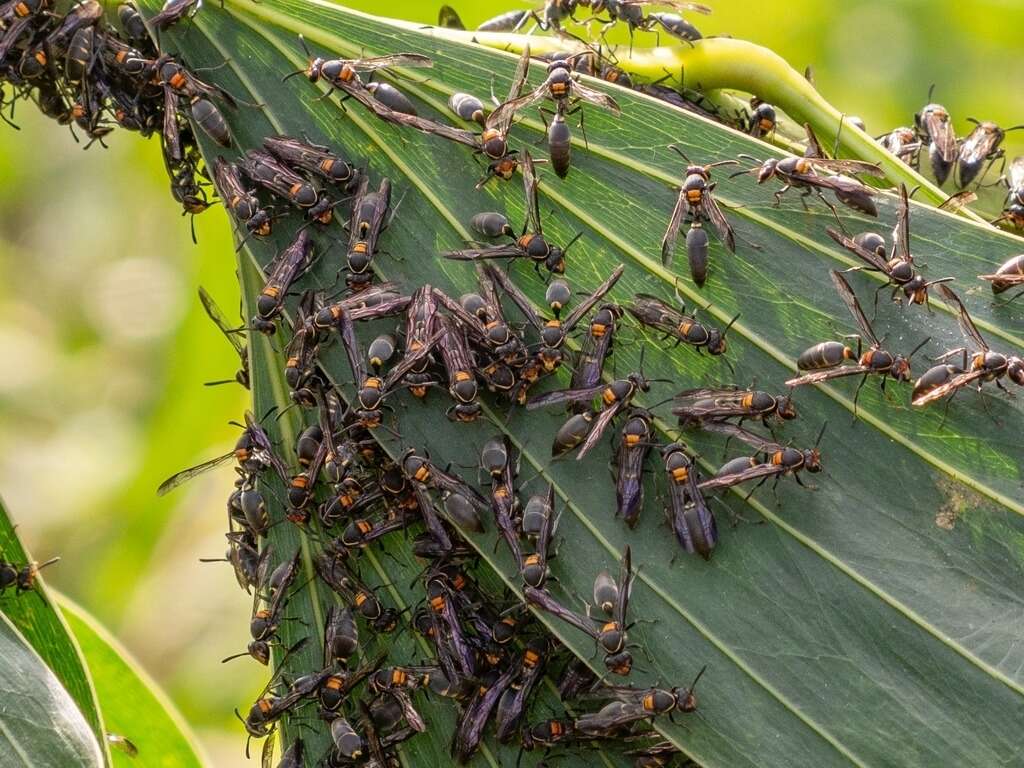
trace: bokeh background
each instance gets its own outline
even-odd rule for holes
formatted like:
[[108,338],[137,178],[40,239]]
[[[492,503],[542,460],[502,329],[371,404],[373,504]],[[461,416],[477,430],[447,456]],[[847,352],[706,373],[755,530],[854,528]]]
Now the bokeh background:
[[[241,729],[231,710],[252,699],[265,677],[251,662],[219,663],[222,657],[245,648],[249,607],[226,565],[196,562],[223,553],[224,503],[232,481],[231,467],[207,475],[165,498],[155,497],[156,484],[175,470],[230,449],[237,431],[226,422],[243,413],[246,393],[236,386],[205,387],[208,380],[231,378],[238,364],[232,349],[203,315],[195,289],[204,284],[233,318],[239,304],[228,223],[222,210],[212,209],[196,219],[197,247],[168,190],[157,143],[117,132],[106,150],[97,145],[84,152],[65,129],[38,117],[28,105],[18,104],[19,132],[0,124],[0,438],[0,491],[35,556],[63,555],[47,578],[103,620],[162,684],[193,726],[217,767],[244,765]],[[819,90],[842,111],[862,117],[873,135],[911,122],[932,83],[963,134],[970,116],[1008,126],[1024,122],[1024,69],[1020,33],[1024,26],[1024,5],[1017,0],[964,3],[960,0],[711,0],[714,15],[695,19],[705,35],[730,35],[770,46],[800,70],[811,64]],[[351,0],[352,8],[431,23],[441,3],[430,0]],[[469,26],[502,10],[532,6],[509,0],[451,0]],[[1007,156],[1024,155],[1024,131],[1007,135]],[[637,46],[654,44],[653,34],[638,33]]]

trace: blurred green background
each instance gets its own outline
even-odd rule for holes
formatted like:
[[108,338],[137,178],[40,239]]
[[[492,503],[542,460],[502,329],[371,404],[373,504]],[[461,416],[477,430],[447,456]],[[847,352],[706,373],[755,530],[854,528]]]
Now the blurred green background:
[[[43,120],[26,104],[18,104],[19,132],[0,124],[0,284],[0,358],[6,361],[0,380],[0,489],[35,557],[63,556],[46,577],[103,620],[164,686],[201,737],[216,766],[244,765],[242,730],[231,714],[262,686],[264,671],[243,660],[224,665],[218,659],[245,648],[249,607],[226,565],[199,564],[197,557],[217,557],[224,549],[225,500],[233,479],[230,467],[207,475],[165,498],[157,499],[153,489],[170,472],[231,448],[236,430],[226,422],[241,415],[247,394],[236,386],[204,387],[204,381],[231,377],[238,366],[232,350],[206,319],[195,296],[199,283],[207,287],[232,317],[239,306],[229,229],[223,211],[214,208],[195,220],[199,246],[191,244],[189,225],[169,195],[157,143],[121,133],[83,153],[66,129]],[[932,84],[964,134],[968,115],[1006,126],[1024,122],[1024,59],[1019,55],[1024,5],[1014,0],[966,3],[955,0],[764,0],[713,0],[714,15],[694,19],[705,35],[730,35],[770,46],[800,70],[813,64],[818,89],[841,110],[862,117],[873,135],[910,123]],[[430,23],[441,3],[422,0],[355,0],[350,7]],[[530,3],[455,0],[451,3],[471,27],[502,10],[531,7]],[[1007,136],[1007,156],[1024,155],[1024,131]],[[637,46],[653,45],[654,34],[637,33]]]

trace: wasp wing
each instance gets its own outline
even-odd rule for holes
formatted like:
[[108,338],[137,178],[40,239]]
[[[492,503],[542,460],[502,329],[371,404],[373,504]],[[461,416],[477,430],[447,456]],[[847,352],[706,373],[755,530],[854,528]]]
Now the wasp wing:
[[568,334],[575,326],[610,290],[618,281],[624,272],[624,265],[620,264],[604,282],[584,301],[579,304],[565,319],[563,323],[564,334]]
[[846,249],[868,264],[870,268],[888,275],[890,271],[888,263],[876,253],[863,248],[852,239],[830,227],[825,231],[833,240]]
[[852,289],[842,274],[835,270],[830,270],[830,275],[837,292],[849,310],[863,334],[869,339],[874,346],[879,346],[879,342]]
[[569,89],[571,96],[608,110],[618,117],[621,113],[621,109],[613,98],[602,92],[591,88],[582,84],[576,79],[571,79]]
[[689,207],[684,190],[680,190],[661,244],[662,261],[667,267],[671,262],[679,232],[683,219],[689,209]]
[[706,192],[703,197],[701,208],[704,213],[718,232],[719,236],[729,250],[735,253],[735,237],[733,229],[726,218],[717,202],[710,192]]
[[157,495],[162,496],[187,481],[209,470],[222,464],[230,459],[236,454],[232,451],[176,473],[160,484],[157,490]]
[[606,385],[602,383],[590,387],[574,389],[567,389],[552,391],[528,400],[526,406],[529,411],[541,407],[561,403],[587,401],[592,399],[603,391]]
[[958,310],[958,321],[964,335],[976,344],[979,350],[986,351],[990,348],[981,335],[962,302],[955,292],[953,292],[947,285],[939,284],[938,289],[945,301]]

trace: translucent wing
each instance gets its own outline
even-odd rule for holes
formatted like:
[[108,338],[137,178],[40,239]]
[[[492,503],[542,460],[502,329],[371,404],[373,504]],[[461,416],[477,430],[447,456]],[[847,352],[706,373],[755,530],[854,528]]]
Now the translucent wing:
[[577,456],[577,460],[581,460],[597,443],[605,430],[612,420],[621,410],[624,404],[621,400],[612,405],[603,409],[593,422],[586,438],[580,447]]
[[520,165],[524,183],[524,189],[526,212],[526,218],[525,231],[529,233],[542,234],[539,212],[538,194],[537,189],[538,184],[535,169],[532,158],[528,151],[524,149],[520,158]]
[[867,337],[874,346],[879,346],[879,342],[852,289],[844,277],[835,270],[831,270],[830,275],[837,292],[846,305],[863,334]]
[[176,473],[162,483],[157,490],[157,495],[162,496],[187,481],[199,475],[220,465],[234,457],[234,450],[225,454]]
[[719,205],[710,192],[705,192],[701,206],[703,211],[718,233],[721,239],[730,251],[735,252],[735,236],[732,228],[722,212]]
[[564,330],[567,335],[575,326],[608,292],[617,282],[624,272],[624,265],[620,264],[604,282],[584,301],[577,305],[565,319],[563,323]]
[[910,239],[909,226],[909,201],[906,186],[901,183],[899,205],[896,223],[893,232],[893,242],[891,254],[891,258],[898,258],[903,260],[912,261],[909,244]]
[[939,291],[946,302],[958,309],[958,320],[962,331],[964,335],[976,344],[978,349],[984,351],[988,351],[989,347],[981,335],[959,297],[947,286],[943,284],[938,286]]
[[244,344],[238,338],[238,334],[233,333],[225,315],[210,295],[204,288],[200,287],[199,292],[200,300],[208,316],[233,346],[240,356],[244,356],[246,353]]
[[667,267],[671,262],[682,221],[689,207],[684,190],[680,190],[661,244],[662,261]]
[[419,54],[403,53],[363,59],[350,60],[346,63],[356,69],[370,71],[387,67],[395,66],[418,67],[433,67],[433,61],[429,57]]
[[807,384],[820,383],[834,379],[873,372],[875,370],[865,366],[855,365],[857,366],[846,366],[822,371],[818,371],[796,378],[785,381],[787,386],[792,387],[802,386]]
[[983,378],[987,372],[983,369],[963,373],[955,376],[942,385],[912,400],[912,405],[917,406],[921,406],[938,400],[979,379]]
[[571,79],[569,88],[571,96],[583,100],[610,111],[617,116],[621,114],[621,110],[613,98],[601,92],[584,85],[575,79]]
[[864,249],[852,239],[832,228],[826,228],[826,233],[835,241],[865,262],[873,269],[888,274],[890,270],[887,262],[875,252]]
[[566,389],[549,392],[529,400],[526,405],[528,411],[541,407],[560,403],[584,401],[592,399],[604,390],[605,384],[601,383],[591,387],[576,389]]
[[782,465],[769,464],[765,463],[756,465],[740,472],[714,477],[700,483],[698,487],[703,492],[717,489],[731,487],[752,480],[780,474],[786,470]]

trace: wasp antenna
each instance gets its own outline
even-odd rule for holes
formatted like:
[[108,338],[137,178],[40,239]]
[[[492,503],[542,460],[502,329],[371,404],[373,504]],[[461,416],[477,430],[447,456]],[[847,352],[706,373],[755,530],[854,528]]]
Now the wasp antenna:
[[908,361],[923,347],[930,341],[931,337],[926,337],[923,341],[919,343],[907,357]]
[[737,313],[729,322],[722,332],[722,337],[724,338],[727,332],[738,319],[741,313]]
[[929,102],[931,101],[933,93],[935,87],[934,83],[930,85],[928,92],[928,97],[927,97]]
[[827,421],[823,423],[821,428],[814,444],[814,447],[817,448],[820,443],[823,436],[826,430],[827,426]]
[[674,144],[669,144],[668,148],[674,151],[682,157],[687,163],[691,162],[688,157],[681,148]]
[[579,231],[569,242],[567,245],[562,248],[563,253],[569,249],[576,241],[580,239],[583,233]]

